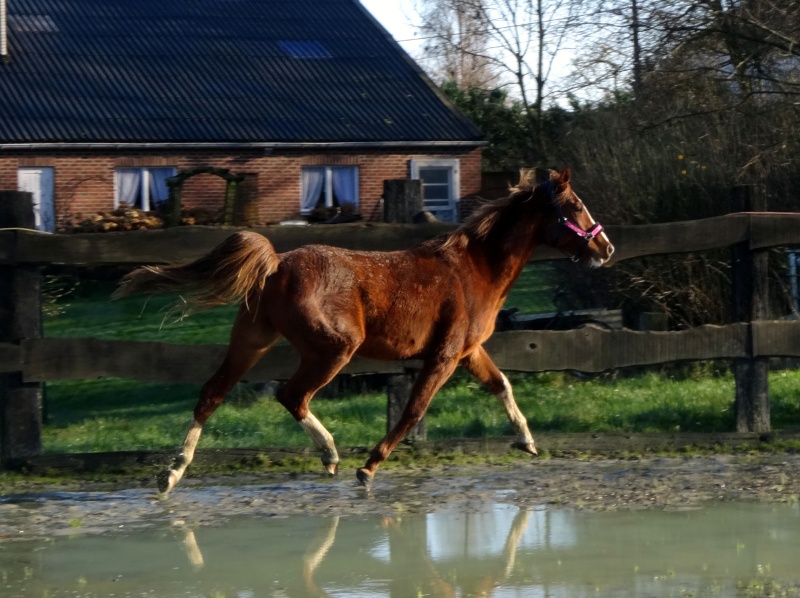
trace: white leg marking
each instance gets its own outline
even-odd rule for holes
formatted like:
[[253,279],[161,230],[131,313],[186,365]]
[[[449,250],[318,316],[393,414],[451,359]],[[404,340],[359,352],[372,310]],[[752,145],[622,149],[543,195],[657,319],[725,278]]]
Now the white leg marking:
[[198,571],[204,567],[204,558],[196,539],[194,532],[191,530],[187,530],[184,539],[184,547],[188,559],[194,570]]
[[315,416],[309,411],[304,419],[298,421],[300,424],[318,448],[320,448],[323,454],[322,459],[324,464],[335,464],[339,462],[339,458],[335,446],[333,437]]
[[187,466],[193,459],[194,453],[202,431],[202,425],[194,419],[182,444],[182,453]]
[[533,438],[528,428],[526,419],[519,409],[515,401],[512,388],[508,379],[501,373],[503,382],[504,388],[497,396],[502,402],[505,408],[508,417],[517,436],[518,442],[525,445],[534,444]]
[[161,493],[166,495],[181,479],[186,469],[193,459],[195,450],[202,431],[202,425],[194,419],[186,435],[180,451],[173,462],[173,466],[163,471],[159,476],[159,489]]
[[303,574],[306,581],[312,587],[316,586],[313,581],[313,574],[321,563],[334,543],[339,522],[339,517],[334,517],[327,530],[321,538],[316,538],[305,554],[303,560]]

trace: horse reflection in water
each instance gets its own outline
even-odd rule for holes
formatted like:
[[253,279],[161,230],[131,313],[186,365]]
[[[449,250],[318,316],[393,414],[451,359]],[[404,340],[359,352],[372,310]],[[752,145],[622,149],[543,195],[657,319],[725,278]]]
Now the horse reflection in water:
[[535,455],[537,450],[526,420],[516,404],[510,384],[482,347],[493,331],[496,317],[509,291],[536,248],[544,243],[593,268],[607,263],[614,250],[601,225],[595,222],[571,186],[569,170],[547,172],[537,183],[534,171],[522,171],[519,184],[507,198],[485,204],[461,228],[407,250],[388,252],[362,252],[312,244],[279,255],[266,238],[254,232],[236,232],[207,255],[191,263],[159,267],[142,267],[127,275],[114,296],[136,293],[181,292],[192,310],[239,301],[241,307],[233,325],[227,355],[218,370],[203,386],[191,425],[174,463],[158,476],[159,490],[165,494],[176,485],[192,460],[203,426],[229,391],[282,336],[300,353],[299,368],[277,392],[277,399],[303,427],[320,450],[322,463],[329,473],[336,474],[339,458],[332,436],[308,408],[311,400],[355,355],[380,360],[419,359],[422,363],[406,406],[398,422],[372,450],[364,466],[356,471],[359,482],[368,487],[377,469],[406,434],[422,419],[434,395],[460,364],[501,400],[516,435],[515,447]]
[[[382,577],[388,585],[388,596],[430,595],[445,598],[455,598],[459,596],[492,596],[495,590],[509,582],[512,575],[523,536],[530,524],[531,510],[520,509],[515,515],[508,531],[502,552],[481,560],[481,575],[454,575],[450,564],[444,575],[427,548],[425,518],[404,518],[384,517],[381,522],[389,549],[387,568],[379,571],[374,562],[367,565],[362,557],[353,562],[352,581],[363,577],[356,563],[360,563],[365,567],[364,574]],[[302,592],[304,596],[324,598],[330,594],[315,580],[315,575],[334,545],[343,518],[330,516],[311,540],[302,557],[299,576],[290,569],[285,571],[287,577],[280,580],[280,584],[290,590]],[[186,528],[182,541],[187,558],[195,571],[203,569],[205,561],[194,531]],[[371,552],[368,547],[358,547],[358,555]],[[343,588],[335,582],[330,582],[337,587],[334,593],[339,594]],[[334,568],[341,570],[341,562]]]

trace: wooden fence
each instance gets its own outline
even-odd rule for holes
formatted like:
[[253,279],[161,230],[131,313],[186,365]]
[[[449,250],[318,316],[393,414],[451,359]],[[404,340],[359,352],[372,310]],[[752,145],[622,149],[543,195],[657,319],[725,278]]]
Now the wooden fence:
[[[62,235],[33,232],[23,210],[7,206],[31,204],[27,193],[0,192],[0,313],[9,324],[0,326],[0,374],[3,384],[0,438],[3,463],[40,454],[41,382],[118,376],[147,382],[196,383],[205,380],[223,358],[224,345],[177,345],[167,343],[101,340],[90,338],[40,338],[34,312],[39,310],[38,285],[35,281],[35,268],[46,264],[83,265],[160,263],[197,258],[232,233],[232,229],[198,227],[118,233]],[[616,248],[615,261],[650,255],[700,251],[731,246],[737,249],[735,264],[746,279],[737,291],[746,321],[725,326],[704,326],[680,332],[647,332],[587,328],[565,331],[516,331],[495,334],[485,345],[500,369],[527,372],[562,370],[598,372],[614,368],[687,360],[730,359],[745,366],[737,380],[737,432],[763,432],[769,429],[768,403],[764,422],[763,390],[754,385],[752,365],[773,356],[800,357],[800,321],[768,321],[758,315],[760,285],[752,282],[767,273],[756,268],[759,253],[771,247],[800,244],[800,213],[739,213],[704,220],[640,226],[610,226],[606,229]],[[319,227],[266,227],[253,229],[268,236],[279,252],[311,242],[358,249],[387,250],[407,247],[453,228],[444,224],[394,225],[361,223]],[[278,346],[246,376],[250,382],[287,379],[298,360],[291,348]],[[378,373],[403,375],[419,366],[413,362],[384,362],[355,358],[342,372],[353,374]],[[534,260],[559,259],[560,255],[544,247],[535,255]]]

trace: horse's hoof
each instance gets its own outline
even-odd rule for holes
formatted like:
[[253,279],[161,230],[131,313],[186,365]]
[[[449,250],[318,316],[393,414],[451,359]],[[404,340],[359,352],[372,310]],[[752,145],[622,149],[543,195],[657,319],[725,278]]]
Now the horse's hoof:
[[364,468],[359,468],[356,473],[359,483],[363,486],[368,489],[370,488],[374,476],[369,471]]
[[535,456],[539,455],[538,454],[537,450],[533,442],[530,443],[516,442],[512,444],[512,447]]
[[165,469],[157,475],[157,484],[158,490],[161,495],[166,495],[176,484],[178,480],[177,476],[173,470],[169,469]]
[[324,467],[328,474],[332,476],[336,475],[338,472],[338,463],[323,463]]

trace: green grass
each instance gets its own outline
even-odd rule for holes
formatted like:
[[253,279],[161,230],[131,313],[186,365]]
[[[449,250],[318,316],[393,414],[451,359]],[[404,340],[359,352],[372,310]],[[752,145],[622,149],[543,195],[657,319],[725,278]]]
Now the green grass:
[[[731,375],[715,376],[711,369],[700,366],[678,370],[677,377],[650,372],[634,376],[605,376],[586,383],[564,373],[512,376],[516,398],[535,435],[539,431],[582,432],[725,432],[734,429],[734,384]],[[159,385],[116,379],[69,382],[55,382],[47,384],[47,422],[42,437],[47,453],[134,450],[172,448],[181,442],[199,392],[199,385]],[[63,303],[45,321],[45,335],[194,343],[226,343],[236,307],[218,308],[176,323],[167,316],[171,298],[129,298],[112,303],[105,292]],[[248,386],[238,386],[206,425],[200,447],[246,447],[308,445],[309,440],[300,427],[273,398],[255,396]],[[462,372],[447,384],[432,402],[427,421],[429,439],[507,435],[512,433],[501,404]],[[385,430],[386,395],[382,392],[336,400],[317,399],[311,407],[333,434],[340,446],[367,446],[379,441]],[[770,373],[773,428],[800,428],[800,371],[779,371]],[[506,304],[527,313],[552,309],[547,283],[548,268],[537,266],[528,269]]]
[[[108,379],[99,381],[59,382],[48,385],[48,425],[44,427],[43,440],[46,452],[86,452],[172,448],[180,442],[190,421],[199,390],[196,385],[176,385],[140,384],[120,379]],[[205,426],[201,447],[301,446],[308,442],[308,436],[281,405],[271,397],[258,397],[245,387],[237,387]],[[319,400],[312,405],[341,445],[361,445],[378,442],[385,427],[386,396],[374,395],[345,400]]]
[[179,321],[177,315],[171,308],[177,298],[171,296],[129,297],[114,301],[109,298],[114,287],[109,286],[106,293],[98,292],[87,298],[63,302],[59,306],[58,314],[44,319],[44,335],[48,337],[89,337],[107,339],[168,342],[194,344],[211,343],[227,343],[233,321],[238,310],[236,306],[218,307]]
[[[565,373],[512,376],[516,398],[535,435],[536,431],[585,432],[726,432],[734,429],[732,376],[674,379],[654,373],[613,381],[580,382]],[[43,432],[46,452],[82,452],[170,448],[179,444],[190,419],[199,386],[138,384],[126,380],[110,379],[99,381],[63,382],[48,385],[48,424]],[[246,386],[235,389],[206,425],[200,447],[244,447],[308,445],[309,440],[299,426],[271,396],[256,397]],[[430,440],[507,435],[512,433],[501,404],[463,374],[459,374],[435,397],[427,416],[428,436]],[[385,430],[386,394],[377,393],[336,400],[320,399],[312,402],[312,408],[342,446],[366,446],[379,441]],[[800,425],[800,371],[783,371],[770,374],[773,426],[778,429]]]
[[541,262],[527,265],[509,293],[504,306],[506,308],[517,308],[521,314],[538,313],[556,311],[553,303],[552,274],[552,266]]

